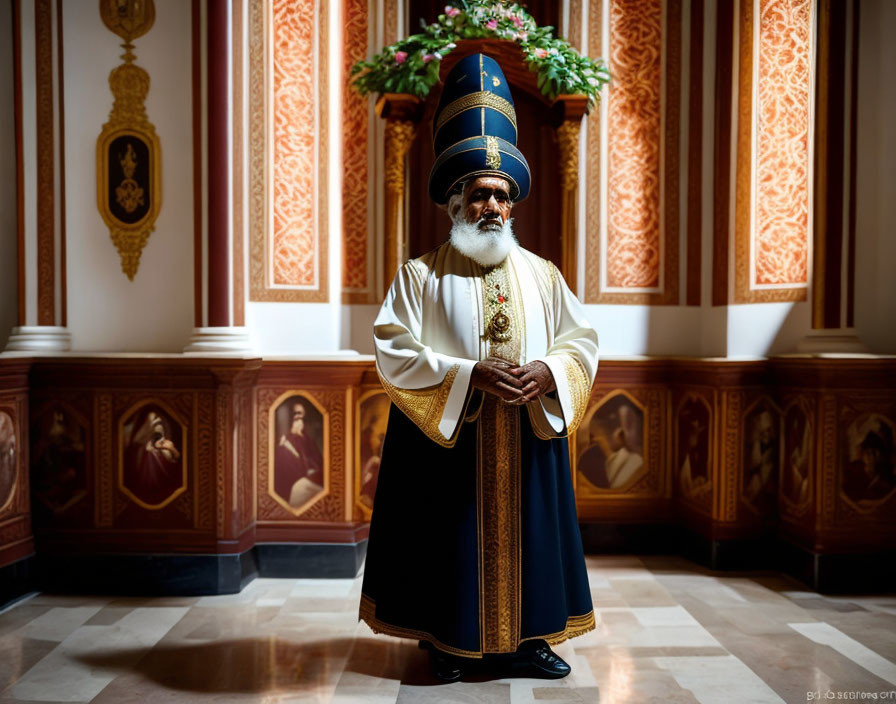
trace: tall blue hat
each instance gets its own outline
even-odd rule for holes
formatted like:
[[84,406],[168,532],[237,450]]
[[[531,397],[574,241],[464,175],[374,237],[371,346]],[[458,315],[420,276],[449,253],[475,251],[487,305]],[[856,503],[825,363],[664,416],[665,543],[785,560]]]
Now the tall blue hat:
[[516,147],[517,136],[516,115],[508,84],[500,67],[494,59],[482,54],[472,54],[460,60],[449,73],[433,121],[433,142],[436,158],[430,174],[429,191],[431,197],[436,203],[445,204],[453,188],[459,183],[473,176],[495,175],[507,179],[510,184],[510,198],[518,202],[529,195],[531,177],[526,159]]

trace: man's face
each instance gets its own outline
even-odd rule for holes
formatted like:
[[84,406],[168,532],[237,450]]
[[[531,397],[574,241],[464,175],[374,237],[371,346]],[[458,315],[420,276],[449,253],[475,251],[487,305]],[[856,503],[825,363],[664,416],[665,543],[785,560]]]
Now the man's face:
[[481,176],[468,183],[464,191],[463,204],[464,219],[469,223],[478,223],[479,230],[483,232],[498,231],[510,216],[511,206],[508,181],[502,178],[493,176]]

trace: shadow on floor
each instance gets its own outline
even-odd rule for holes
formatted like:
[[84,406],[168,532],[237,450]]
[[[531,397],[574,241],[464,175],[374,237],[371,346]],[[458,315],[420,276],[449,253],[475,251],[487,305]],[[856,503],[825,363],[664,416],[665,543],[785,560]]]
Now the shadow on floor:
[[[428,656],[414,641],[386,641],[370,638],[344,638],[298,643],[283,638],[271,637],[188,644],[159,644],[154,647],[117,648],[74,656],[77,660],[93,668],[110,669],[137,676],[169,689],[192,692],[247,693],[277,690],[303,691],[334,686],[343,672],[399,681],[405,685],[432,686],[444,684],[430,675]],[[472,672],[466,681],[486,682],[506,677],[507,673],[485,671],[480,668]],[[346,667],[336,671],[343,661]]]

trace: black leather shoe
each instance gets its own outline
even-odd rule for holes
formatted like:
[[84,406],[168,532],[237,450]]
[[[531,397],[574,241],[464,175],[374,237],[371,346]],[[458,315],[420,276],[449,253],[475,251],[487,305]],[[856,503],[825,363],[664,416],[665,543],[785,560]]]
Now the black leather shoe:
[[458,681],[463,675],[463,669],[459,658],[443,652],[433,647],[429,648],[430,664],[431,671],[434,677],[444,682],[451,682]]
[[554,653],[545,641],[536,641],[527,647],[521,648],[517,653],[516,668],[524,667],[532,674],[537,677],[552,679],[560,679],[570,674],[571,668],[565,661]]

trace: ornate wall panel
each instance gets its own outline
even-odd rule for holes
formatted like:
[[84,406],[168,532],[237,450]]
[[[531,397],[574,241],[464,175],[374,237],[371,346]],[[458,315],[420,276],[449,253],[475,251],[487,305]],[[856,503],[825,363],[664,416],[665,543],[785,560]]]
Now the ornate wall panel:
[[[589,162],[600,163],[599,149],[606,150],[606,179],[588,176],[588,224],[586,262],[586,302],[666,304],[678,304],[678,240],[679,102],[681,59],[681,4],[679,0],[604,0],[596,9],[606,8],[602,22],[594,19],[589,26],[589,44],[594,53],[603,22],[609,23],[609,47],[604,51],[614,80],[604,95],[600,118],[605,121],[604,144],[596,145],[593,125],[589,127]],[[607,220],[599,222],[600,209],[603,200]]]
[[[34,543],[32,534],[30,485],[28,467],[28,402],[27,377],[29,361],[10,360],[0,363],[0,568],[22,559],[34,552]],[[0,585],[0,593],[4,592],[5,585]]]
[[354,535],[355,527],[353,506],[356,450],[355,435],[356,390],[360,385],[362,376],[373,364],[369,362],[311,362],[299,365],[286,362],[265,363],[255,394],[257,411],[256,432],[257,540],[261,542],[299,540],[338,542]]
[[570,439],[570,454],[579,516],[582,521],[629,521],[633,515],[650,516],[647,522],[660,522],[670,519],[672,507],[672,489],[669,478],[668,446],[670,438],[669,393],[664,379],[668,372],[666,363],[653,362],[637,369],[609,362],[598,378],[582,423],[574,437]]
[[773,370],[781,395],[783,414],[783,453],[779,495],[780,532],[795,543],[822,553],[868,552],[896,545],[896,449],[894,443],[896,408],[892,372],[887,376],[875,362],[858,360],[800,362],[796,360],[776,360]]
[[327,27],[328,3],[311,0],[259,0],[250,4],[250,300],[269,301],[323,301],[327,299],[328,72]]
[[348,303],[376,303],[375,290],[373,235],[369,227],[369,217],[373,204],[369,191],[369,137],[368,132],[369,98],[361,96],[351,85],[350,69],[353,64],[368,54],[368,0],[344,0],[343,11],[342,122],[342,150],[343,278],[344,300]]
[[741,0],[739,22],[737,138],[736,172],[734,302],[806,300],[809,276],[809,254],[811,167],[812,50],[814,0]]
[[63,552],[73,548],[135,552],[238,552],[251,546],[254,536],[246,531],[252,524],[253,487],[252,464],[253,423],[252,386],[260,361],[181,360],[77,359],[36,363],[32,375],[31,433],[34,521],[39,545],[50,552]]

